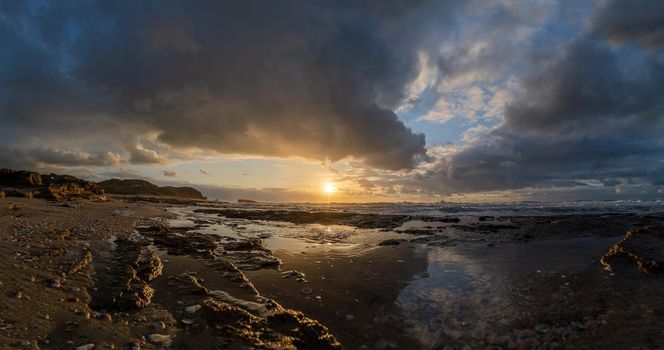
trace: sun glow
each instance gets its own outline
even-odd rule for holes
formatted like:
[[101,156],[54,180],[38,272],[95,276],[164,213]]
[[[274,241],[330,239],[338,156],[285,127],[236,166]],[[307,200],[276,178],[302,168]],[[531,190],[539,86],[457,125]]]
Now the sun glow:
[[336,192],[337,190],[336,186],[333,183],[329,182],[327,183],[325,183],[323,188],[323,192],[330,194]]

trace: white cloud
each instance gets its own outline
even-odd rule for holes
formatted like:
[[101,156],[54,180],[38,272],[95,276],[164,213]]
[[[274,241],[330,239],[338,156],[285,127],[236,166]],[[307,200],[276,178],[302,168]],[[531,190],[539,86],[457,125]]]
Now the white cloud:
[[426,52],[418,52],[419,70],[418,76],[406,87],[407,97],[397,109],[398,113],[409,110],[415,107],[418,99],[423,92],[434,85],[438,79],[439,73],[435,60],[432,60]]
[[483,125],[476,125],[478,126],[471,127],[466,130],[463,134],[462,138],[464,142],[469,143],[476,142],[485,136],[489,128]]
[[456,118],[460,118],[472,120],[483,119],[500,119],[503,114],[505,105],[509,100],[512,94],[508,86],[500,86],[480,84],[473,84],[454,89],[441,95],[432,108],[425,114],[418,119],[440,123],[444,123]]
[[140,144],[136,144],[129,147],[130,157],[130,162],[136,164],[165,164],[169,162],[168,158],[160,154],[156,151],[151,149],[146,148]]

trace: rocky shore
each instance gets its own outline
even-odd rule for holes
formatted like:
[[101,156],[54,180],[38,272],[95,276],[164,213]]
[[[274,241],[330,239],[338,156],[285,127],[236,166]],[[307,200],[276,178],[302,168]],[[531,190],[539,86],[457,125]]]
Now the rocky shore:
[[61,200],[82,199],[102,200],[106,199],[105,192],[94,183],[76,178],[72,176],[51,174],[47,175],[42,175],[36,172],[24,171],[18,171],[10,169],[0,169],[0,197],[6,197],[43,198],[61,201]]
[[[94,349],[119,348],[136,349],[175,348],[216,348],[301,348],[334,349],[341,346],[326,327],[296,311],[285,308],[274,301],[261,296],[240,270],[230,261],[215,258],[213,244],[206,236],[187,235],[183,242],[181,230],[168,230],[159,224],[159,219],[171,216],[160,205],[114,201],[85,201],[74,207],[36,199],[13,198],[2,200],[0,222],[0,252],[4,258],[0,267],[0,289],[4,296],[0,306],[0,348]],[[223,290],[211,289],[194,271],[172,272],[164,263],[154,247],[167,251],[169,256],[185,255],[192,264],[201,264],[195,271],[212,271],[226,281]],[[279,264],[274,258],[268,262],[236,257],[237,264],[264,266]]]
[[[92,184],[69,178],[6,172],[2,178],[13,183],[16,190],[0,202],[0,349],[339,349],[423,348],[481,349],[592,348],[598,344],[653,347],[664,323],[661,305],[664,286],[661,281],[663,215],[659,213],[492,217],[388,215],[346,212],[234,208],[198,201],[165,201],[133,196],[109,199]],[[574,258],[572,247],[589,259],[571,271],[564,260]],[[465,275],[442,278],[436,274],[453,270],[457,262]],[[562,252],[561,261],[540,259],[548,251]],[[638,330],[639,338],[625,339],[625,327]],[[591,239],[592,247],[582,248],[575,239]],[[495,253],[486,266],[479,262]],[[570,244],[560,249],[555,242]]]

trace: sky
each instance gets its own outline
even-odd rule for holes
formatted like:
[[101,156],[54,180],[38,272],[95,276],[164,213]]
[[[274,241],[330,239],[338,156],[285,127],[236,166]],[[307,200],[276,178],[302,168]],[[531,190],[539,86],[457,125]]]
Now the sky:
[[[512,0],[216,1],[0,1],[0,167],[70,174],[95,181],[110,178],[143,178],[162,185],[187,185],[201,189],[209,198],[230,199],[244,198],[275,202],[454,201],[464,202],[647,199],[664,197],[664,2],[649,0]],[[321,190],[330,182],[338,191],[327,195]]]

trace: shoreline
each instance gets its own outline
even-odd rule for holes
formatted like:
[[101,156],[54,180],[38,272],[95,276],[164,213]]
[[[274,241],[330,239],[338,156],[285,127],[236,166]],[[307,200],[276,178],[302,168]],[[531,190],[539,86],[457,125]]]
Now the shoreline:
[[[660,298],[610,281],[616,273],[660,291],[664,290],[656,276],[639,272],[634,262],[610,256],[614,272],[604,271],[599,259],[631,229],[662,224],[664,214],[615,214],[495,217],[413,217],[355,214],[318,214],[313,218],[305,212],[267,213],[263,216],[236,207],[230,216],[227,209],[205,209],[190,202],[146,202],[139,198],[105,201],[52,202],[40,199],[6,198],[0,200],[0,252],[5,257],[0,268],[0,288],[4,296],[0,309],[0,348],[34,348],[74,349],[94,343],[94,350],[114,347],[122,349],[200,348],[257,346],[271,348],[389,348],[416,341],[423,350],[447,344],[453,348],[497,346],[526,349],[537,344],[590,345],[595,337],[575,324],[598,324],[593,332],[612,339],[604,325],[615,317],[592,296],[591,289],[610,283],[615,293],[609,298],[616,303],[628,293],[643,294],[649,301],[624,307],[632,313]],[[531,269],[523,270],[519,263],[543,261],[555,266],[557,260],[578,262],[564,267],[571,270],[545,276]],[[500,298],[488,304],[489,318],[457,307],[479,308],[476,298]],[[576,288],[557,283],[562,273],[591,281]],[[514,295],[526,293],[538,301],[548,299],[562,287],[548,304],[515,301]],[[593,309],[568,315],[560,312],[569,306]],[[552,248],[551,260],[542,260],[539,246]],[[507,318],[504,308],[523,310]],[[638,241],[632,240],[620,247],[631,250]],[[428,299],[442,292],[447,293],[444,299]],[[581,255],[593,258],[592,262],[575,258]],[[455,277],[438,280],[449,271]],[[245,331],[227,325],[239,323]],[[523,255],[512,262],[511,253]],[[422,306],[435,314],[422,313]],[[472,272],[475,265],[484,272]]]

